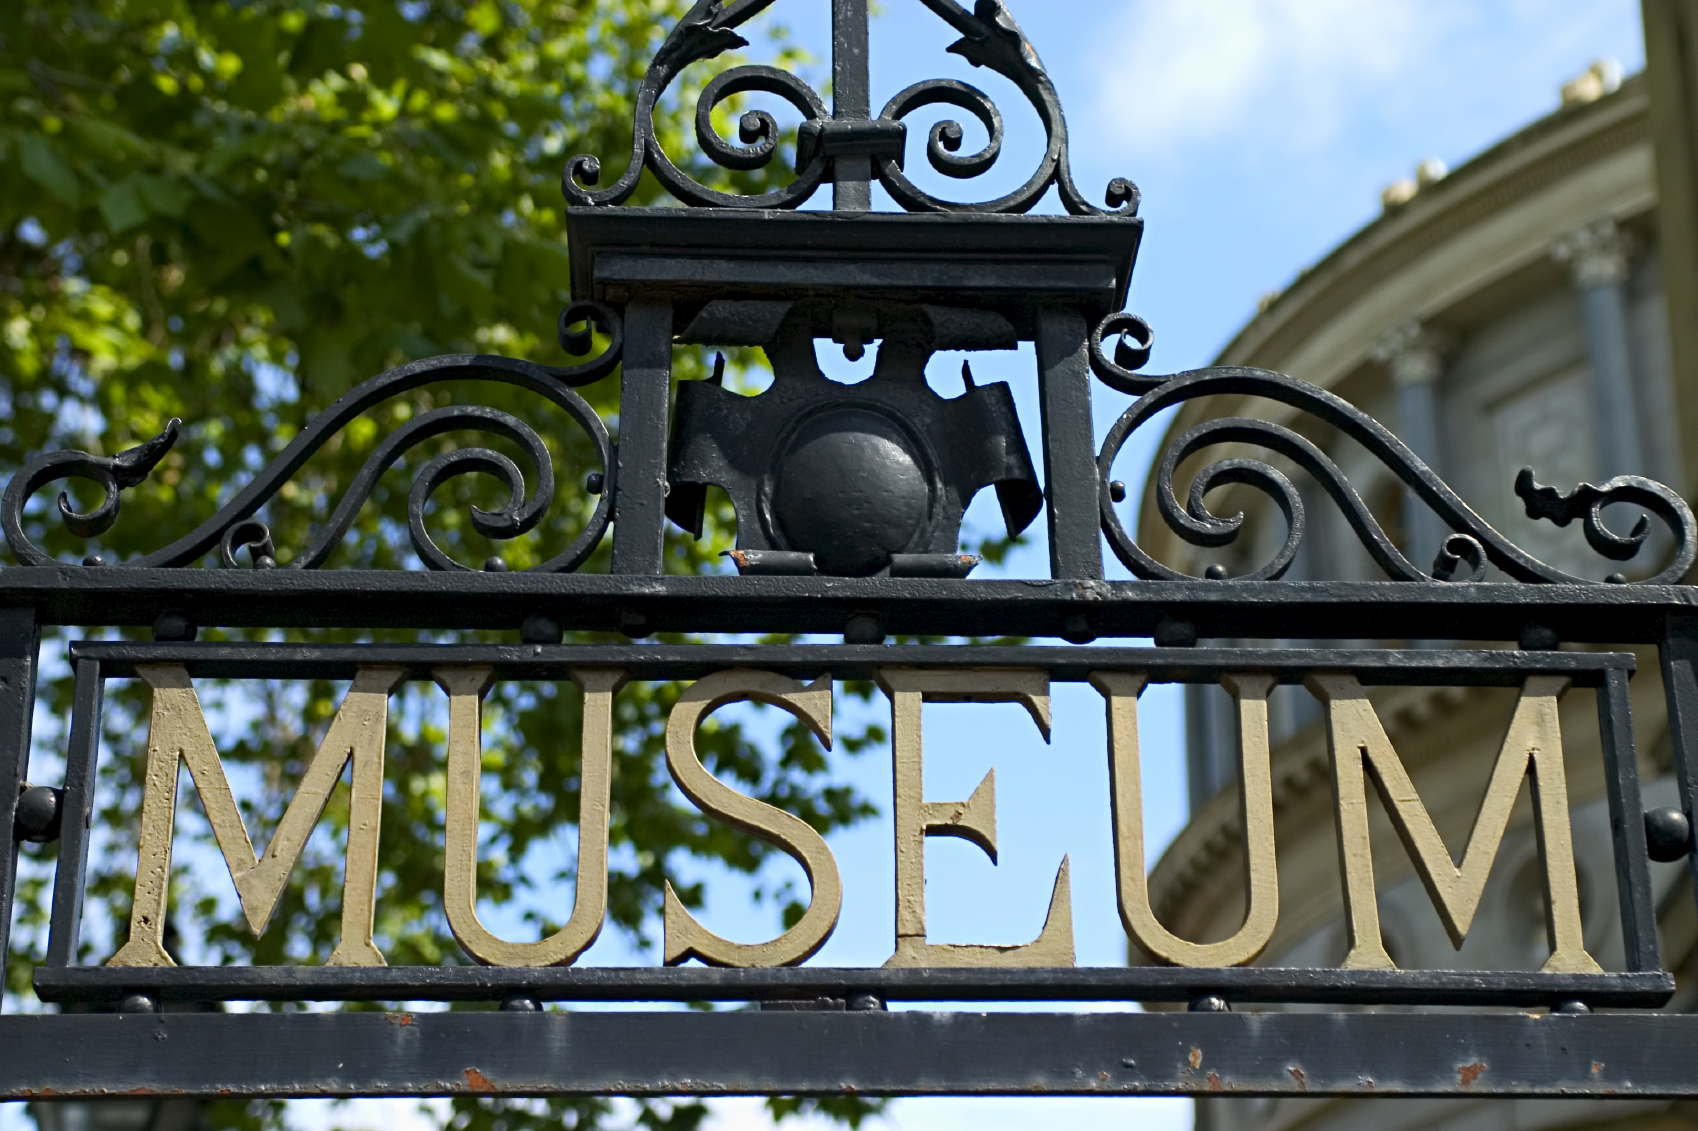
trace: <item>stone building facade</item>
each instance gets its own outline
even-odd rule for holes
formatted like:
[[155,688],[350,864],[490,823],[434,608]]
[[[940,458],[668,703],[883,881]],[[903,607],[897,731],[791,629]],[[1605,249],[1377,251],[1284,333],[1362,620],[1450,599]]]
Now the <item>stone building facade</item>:
[[[1452,172],[1388,189],[1385,212],[1264,304],[1216,362],[1278,370],[1324,386],[1386,423],[1507,538],[1554,566],[1600,579],[1616,566],[1591,553],[1578,529],[1530,521],[1511,486],[1523,466],[1560,489],[1636,472],[1691,492],[1698,451],[1683,451],[1680,411],[1698,396],[1674,377],[1660,240],[1657,173],[1644,79],[1619,84],[1602,68],[1565,90],[1564,106]],[[1278,929],[1260,965],[1336,966],[1346,951],[1326,735],[1318,703],[1304,688],[1280,687],[1270,703],[1281,907]],[[1543,898],[1530,802],[1524,791],[1469,938],[1455,950],[1377,800],[1372,832],[1385,944],[1401,968],[1536,969],[1547,955]],[[1151,873],[1152,902],[1168,928],[1200,943],[1231,936],[1242,920],[1244,896],[1232,702],[1221,688],[1192,687],[1186,700],[1191,819]],[[1698,1128],[1698,1112],[1664,1104],[1444,1100],[1222,1099],[1199,1102],[1198,1127],[1210,1131],[1362,1129]],[[1387,689],[1375,703],[1441,833],[1456,852],[1466,843],[1514,698],[1502,689]],[[1587,947],[1607,970],[1623,966],[1609,830],[1592,693],[1572,691],[1563,702],[1564,737]],[[1432,562],[1446,530],[1378,460],[1328,428],[1269,401],[1218,399],[1188,404],[1171,424],[1170,439],[1212,416],[1252,416],[1281,422],[1307,435],[1336,461],[1394,541],[1418,565]],[[1208,497],[1214,514],[1246,513],[1252,521],[1236,545],[1213,551],[1186,545],[1165,526],[1151,496],[1145,497],[1138,541],[1160,559],[1196,574],[1218,562],[1234,575],[1265,562],[1284,540],[1283,521],[1263,494],[1233,486]],[[1672,1010],[1698,1008],[1698,916],[1680,866],[1654,864],[1664,961],[1680,980]],[[1383,576],[1319,489],[1305,503],[1310,525],[1290,580],[1376,579]],[[1676,804],[1656,654],[1642,649],[1632,695],[1646,805]],[[1191,469],[1230,453],[1216,447],[1189,461]]]

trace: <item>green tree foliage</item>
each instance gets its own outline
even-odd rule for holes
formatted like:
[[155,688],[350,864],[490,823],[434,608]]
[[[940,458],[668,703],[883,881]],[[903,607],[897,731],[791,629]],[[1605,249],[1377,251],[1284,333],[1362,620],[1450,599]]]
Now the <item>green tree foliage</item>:
[[[410,358],[481,351],[562,364],[553,324],[569,293],[559,174],[570,153],[600,154],[614,177],[629,146],[634,87],[683,3],[658,0],[42,0],[0,4],[0,475],[39,451],[68,447],[109,455],[156,435],[174,415],[187,422],[182,440],[147,481],[125,494],[120,521],[93,546],[71,539],[52,512],[50,490],[27,513],[32,538],[70,563],[92,550],[117,563],[157,548],[204,520],[322,409],[355,383]],[[484,477],[463,476],[438,490],[430,521],[439,543],[470,565],[497,553],[519,569],[559,552],[596,502],[579,487],[592,453],[566,417],[509,386],[444,383],[392,399],[344,429],[263,512],[284,562],[304,548],[374,447],[398,425],[433,406],[475,400],[525,418],[547,439],[565,488],[537,531],[495,546],[469,527],[469,505],[502,506],[506,489]],[[534,929],[551,932],[566,916],[571,868],[536,863],[577,818],[578,693],[548,685],[502,684],[487,704],[486,836],[478,886],[494,902],[526,906]],[[661,740],[676,686],[632,684],[618,699],[610,923],[645,945],[669,864],[693,857],[759,876],[770,847],[707,821],[670,791]],[[377,941],[393,964],[463,962],[441,916],[444,698],[434,688],[411,686],[395,698],[383,830]],[[335,944],[347,802],[340,789],[267,933],[257,941],[235,925],[230,886],[188,789],[171,923],[186,958],[201,962],[322,962]],[[205,685],[201,688],[257,842],[269,835],[342,694],[330,684]],[[92,962],[109,956],[127,921],[148,697],[124,681],[110,685],[85,952]],[[787,727],[771,756],[736,722],[709,720],[700,745],[710,770],[829,832],[872,813],[801,726]],[[327,567],[416,568],[406,535],[405,505],[412,474],[444,449],[493,439],[464,433],[421,447],[383,481]],[[600,1101],[462,1102],[453,1105],[452,1126],[487,1131],[605,1125],[616,1108]],[[28,1003],[28,966],[39,955],[51,848],[33,855],[8,991]],[[713,67],[700,66],[656,117],[669,152],[686,153],[686,110]],[[682,574],[716,569],[730,519],[708,539],[671,538],[667,568]],[[284,1104],[213,1105],[217,1126],[274,1126],[287,1121]],[[680,1129],[699,1124],[705,1108],[682,1101],[638,1105],[639,1125]],[[759,191],[770,171],[697,170],[707,183]],[[583,391],[605,420],[617,417],[616,376]],[[70,693],[62,678],[43,685],[51,719],[67,719]],[[873,727],[839,741],[851,754],[883,738]],[[835,1101],[829,1113],[855,1123],[873,1106]],[[704,359],[680,353],[679,376],[702,377]],[[268,638],[358,639],[354,634],[321,631]],[[700,903],[700,885],[676,884],[686,902]],[[51,726],[37,747],[63,748]],[[606,570],[605,547],[583,568]],[[812,1108],[785,1100],[777,1115]]]

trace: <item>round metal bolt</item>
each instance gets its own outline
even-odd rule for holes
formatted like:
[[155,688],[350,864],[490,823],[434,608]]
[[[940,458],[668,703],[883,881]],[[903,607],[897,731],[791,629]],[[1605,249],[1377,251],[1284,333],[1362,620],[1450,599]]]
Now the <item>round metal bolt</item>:
[[1108,483],[1110,497],[1113,502],[1118,503],[1123,502],[1127,496],[1126,484],[1120,480],[1115,480]]
[[25,787],[20,794],[15,814],[14,838],[18,840],[34,843],[46,843],[56,840],[60,836],[63,790],[45,786]]
[[270,555],[260,554],[254,561],[254,568],[261,570],[267,570],[275,568],[277,564],[275,558]]
[[605,481],[603,473],[593,472],[587,475],[585,481],[585,489],[587,493],[598,496],[604,491]]
[[1582,1015],[1591,1013],[1590,1008],[1585,1002],[1578,1000],[1565,1000],[1556,1005],[1551,1012],[1560,1015]]
[[1063,617],[1061,625],[1061,637],[1070,643],[1079,644],[1090,643],[1096,639],[1096,634],[1088,617],[1080,612]]
[[543,1007],[539,1000],[524,996],[514,996],[503,999],[499,1006],[499,1011],[504,1012],[536,1013],[542,1011]]
[[482,568],[484,572],[501,573],[508,572],[509,567],[505,560],[499,556],[492,556],[485,561]]
[[159,1003],[152,997],[143,993],[130,993],[123,996],[118,1003],[117,1012],[122,1013],[159,1013]]
[[1660,862],[1673,862],[1683,859],[1691,853],[1693,840],[1691,821],[1683,811],[1672,807],[1650,809],[1644,813],[1644,821],[1648,854],[1651,859]]
[[153,627],[153,636],[156,641],[186,642],[195,640],[198,632],[197,625],[183,613],[176,611],[169,611],[162,614],[156,621]]
[[1619,572],[1608,574],[1605,579],[1606,583],[1617,585],[1625,584],[1629,581],[1626,575]]
[[845,644],[882,644],[887,636],[878,615],[871,613],[856,613],[849,618],[845,625],[843,639]]
[[89,553],[82,561],[83,566],[88,567],[100,567],[106,564],[105,559],[98,553]]
[[873,994],[861,992],[849,995],[846,1004],[847,1011],[887,1011],[887,1005],[882,999]]
[[1155,644],[1160,647],[1194,647],[1198,639],[1198,634],[1194,624],[1186,620],[1164,616],[1155,627],[1153,635]]
[[1230,1012],[1230,1006],[1225,999],[1217,995],[1201,995],[1190,1000],[1188,1007],[1189,1012],[1198,1012],[1213,1013]]
[[1535,651],[1556,650],[1560,641],[1555,631],[1547,626],[1530,622],[1523,629],[1520,635],[1519,644],[1522,650]]
[[563,639],[563,630],[558,622],[547,616],[537,614],[528,617],[523,621],[520,630],[521,641],[530,644],[560,644]]
[[1225,580],[1228,576],[1227,568],[1223,564],[1216,563],[1208,566],[1205,570],[1203,575],[1205,579],[1212,580]]

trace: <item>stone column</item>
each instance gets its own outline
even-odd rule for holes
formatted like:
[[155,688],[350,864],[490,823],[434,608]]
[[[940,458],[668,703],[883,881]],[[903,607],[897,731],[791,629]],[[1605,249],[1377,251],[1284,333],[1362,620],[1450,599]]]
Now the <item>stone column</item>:
[[1640,421],[1631,367],[1630,328],[1625,284],[1630,250],[1627,240],[1612,219],[1606,218],[1585,225],[1563,236],[1552,249],[1553,257],[1569,267],[1580,296],[1589,361],[1601,479],[1645,472]]
[[[1401,438],[1440,479],[1446,477],[1441,428],[1440,380],[1453,345],[1451,337],[1414,319],[1391,329],[1380,338],[1373,351],[1373,357],[1388,369],[1397,392]],[[1405,554],[1420,569],[1428,571],[1450,529],[1428,505],[1411,491],[1405,493],[1407,543]]]

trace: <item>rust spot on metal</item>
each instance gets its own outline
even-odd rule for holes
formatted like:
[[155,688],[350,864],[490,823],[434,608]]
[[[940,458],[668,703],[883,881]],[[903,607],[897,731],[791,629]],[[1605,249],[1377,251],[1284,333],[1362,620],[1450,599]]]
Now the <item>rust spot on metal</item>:
[[742,550],[732,550],[727,552],[727,556],[729,556],[740,570],[747,568],[748,564],[747,552]]
[[410,1013],[392,1014],[386,1015],[390,1022],[402,1027],[411,1026],[414,1022],[414,1015]]
[[1103,1082],[1106,1083],[1109,1079],[1109,1074],[1106,1072],[1100,1072],[1098,1076],[1099,1082]]
[[1216,1072],[1211,1072],[1206,1075],[1211,1091],[1216,1092],[1221,1091],[1220,1075]]
[[467,1068],[463,1074],[467,1086],[472,1092],[491,1093],[496,1091],[495,1086],[478,1070],[474,1068]]
[[1457,1071],[1460,1087],[1471,1087],[1486,1069],[1486,1064],[1477,1061],[1472,1063],[1458,1067]]
[[1595,1076],[1599,1075],[1602,1073],[1604,1066],[1602,1062],[1591,1062],[1591,1073]]
[[1189,1057],[1189,1063],[1192,1070],[1199,1069],[1202,1062],[1202,1053],[1200,1048],[1194,1046],[1190,1048]]
[[1301,1090],[1306,1090],[1306,1076],[1303,1070],[1299,1067],[1295,1066],[1291,1066],[1288,1071]]

